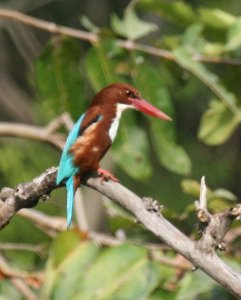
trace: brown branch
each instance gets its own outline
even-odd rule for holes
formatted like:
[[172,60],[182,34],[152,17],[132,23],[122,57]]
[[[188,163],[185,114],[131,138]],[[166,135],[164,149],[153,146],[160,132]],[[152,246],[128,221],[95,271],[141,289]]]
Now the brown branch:
[[46,142],[52,145],[58,149],[62,150],[65,142],[65,136],[56,132],[60,128],[60,126],[65,125],[65,127],[69,128],[69,116],[66,112],[60,116],[54,119],[48,124],[44,127],[37,126],[18,123],[0,122],[0,136],[13,137],[17,137],[42,142]]
[[38,202],[40,198],[44,197],[46,198],[52,190],[56,188],[55,180],[56,176],[56,168],[52,168],[47,170],[42,174],[38,177],[37,177],[31,182],[20,184],[14,189],[7,188],[3,188],[0,193],[0,229],[7,225],[12,216],[18,211],[23,208],[29,208],[35,206]]
[[70,36],[79,39],[88,41],[92,43],[94,43],[98,42],[98,36],[95,34],[79,30],[74,29],[56,24],[57,23],[50,22],[33,17],[27,15],[17,11],[5,9],[0,9],[0,17],[11,19],[16,21],[36,28],[53,33],[54,34],[60,34]]
[[[50,22],[33,17],[30,16],[17,11],[5,9],[0,9],[0,17],[14,20],[15,21],[55,34],[60,34],[87,41],[93,44],[97,44],[101,37],[100,34],[93,32],[87,32],[82,30],[74,29],[56,24],[57,23]],[[148,54],[154,56],[159,57],[170,60],[175,60],[175,56],[171,52],[167,50],[154,47],[131,41],[127,40],[122,40],[118,39],[117,44],[121,47],[130,51],[137,50]],[[217,57],[209,57],[198,54],[194,54],[192,58],[194,60],[208,63],[221,64],[236,65],[241,66],[241,61],[237,59]]]
[[52,237],[56,237],[59,232],[66,230],[66,219],[62,217],[51,217],[37,210],[31,209],[21,209],[18,213],[19,216],[23,217],[28,220],[35,225],[35,226],[46,234]]
[[[219,283],[225,287],[237,297],[241,298],[241,274],[232,269],[219,258],[216,254],[214,248],[210,248],[210,244],[207,248],[204,238],[196,242],[191,240],[165,219],[159,211],[156,211],[156,204],[150,204],[149,209],[146,202],[120,184],[110,181],[101,183],[98,177],[89,177],[82,181],[87,186],[98,191],[110,199],[124,207],[128,210],[149,230],[161,239],[173,249],[185,257],[197,267],[201,269]],[[47,195],[57,187],[55,183],[57,168],[50,168],[31,182],[20,184],[14,189],[4,188],[0,193],[0,226],[3,227],[7,224],[16,211],[24,207],[32,207],[37,204],[40,198]],[[237,207],[226,212],[230,217],[235,218],[239,217],[240,209],[241,208]]]

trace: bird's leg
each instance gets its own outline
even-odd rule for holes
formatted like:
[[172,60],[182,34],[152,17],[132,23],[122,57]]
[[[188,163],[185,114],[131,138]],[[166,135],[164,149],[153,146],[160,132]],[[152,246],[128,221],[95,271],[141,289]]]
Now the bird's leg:
[[101,183],[105,180],[109,181],[108,180],[110,179],[115,182],[119,182],[119,180],[113,175],[108,171],[100,168],[98,168],[97,171],[101,178]]

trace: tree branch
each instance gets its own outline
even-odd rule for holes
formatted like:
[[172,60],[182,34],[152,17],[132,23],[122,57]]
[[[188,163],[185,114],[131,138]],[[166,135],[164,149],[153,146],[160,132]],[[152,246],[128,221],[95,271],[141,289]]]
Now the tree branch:
[[[33,17],[27,15],[17,11],[5,9],[0,9],[0,17],[10,19],[42,30],[47,31],[53,34],[58,34],[65,35],[82,40],[95,44],[100,40],[101,36],[100,34],[93,32],[87,32],[82,30],[74,29],[56,24],[57,23],[50,22]],[[175,60],[175,56],[170,51],[142,44],[127,40],[122,40],[118,39],[117,42],[119,46],[125,49],[130,50],[137,50],[149,54],[153,56],[160,57],[169,60]],[[237,59],[217,57],[209,57],[198,54],[194,54],[192,58],[193,60],[198,61],[209,63],[221,64],[236,65],[241,65],[241,61]]]
[[240,219],[241,213],[241,205],[239,204],[235,207],[216,214],[212,214],[208,211],[207,202],[207,196],[206,198],[207,188],[205,183],[205,179],[206,178],[202,177],[201,182],[200,197],[199,201],[195,203],[196,207],[197,217],[199,221],[199,226],[202,233],[202,237],[200,241],[200,246],[204,247],[207,252],[212,252],[214,248],[218,248],[223,251],[225,247],[223,240],[230,227],[231,224],[234,219]]
[[[164,218],[161,214],[156,204],[148,200],[148,203],[118,183],[110,181],[101,183],[98,177],[89,177],[83,180],[84,184],[98,191],[104,195],[127,209],[148,229],[172,248],[192,262],[195,266],[201,269],[211,277],[225,287],[237,297],[241,297],[241,275],[237,271],[233,270],[216,255],[214,248],[210,248],[210,244],[206,247],[205,239],[202,238],[198,241],[192,241]],[[53,167],[34,179],[30,182],[18,185],[16,189],[4,188],[0,193],[0,227],[2,228],[8,223],[10,219],[19,209],[24,208],[32,207],[37,204],[40,198],[45,197],[53,190],[57,188],[55,181],[57,169]],[[240,217],[240,206],[224,212],[223,217],[227,215],[232,219]],[[206,236],[204,231],[203,236]]]
[[5,122],[0,122],[0,136],[24,138],[41,142],[46,142],[52,145],[58,149],[62,150],[65,143],[65,136],[57,132],[61,125],[65,125],[66,128],[69,129],[71,121],[68,113],[63,113],[63,114],[54,119],[48,124],[44,127],[37,126],[25,124]]

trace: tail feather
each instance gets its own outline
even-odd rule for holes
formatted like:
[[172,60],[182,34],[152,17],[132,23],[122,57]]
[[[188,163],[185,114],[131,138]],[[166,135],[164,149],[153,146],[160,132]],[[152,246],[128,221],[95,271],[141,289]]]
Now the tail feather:
[[73,212],[74,200],[75,189],[74,186],[74,176],[72,176],[68,178],[66,182],[67,196],[67,228],[69,229],[71,225]]

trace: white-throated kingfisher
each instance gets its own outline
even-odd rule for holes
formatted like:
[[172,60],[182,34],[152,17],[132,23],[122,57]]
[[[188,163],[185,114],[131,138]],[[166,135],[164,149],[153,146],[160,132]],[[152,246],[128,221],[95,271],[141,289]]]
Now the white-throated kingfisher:
[[67,227],[69,228],[71,224],[75,190],[81,185],[81,177],[87,173],[93,171],[97,171],[102,181],[110,179],[115,181],[119,181],[108,171],[104,170],[99,167],[99,163],[102,158],[110,147],[114,140],[117,132],[121,115],[124,110],[129,109],[135,109],[149,115],[165,120],[171,120],[171,118],[143,99],[138,91],[128,84],[116,83],[106,87],[96,94],[86,112],[78,120],[73,127],[68,136],[61,158],[58,170],[56,183],[59,184],[64,180],[67,188]]

